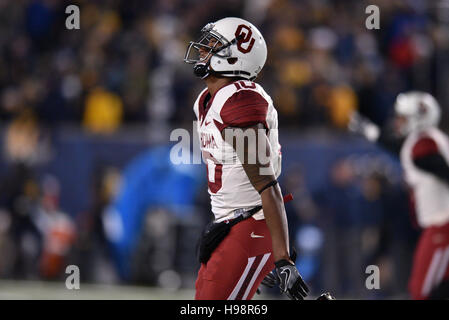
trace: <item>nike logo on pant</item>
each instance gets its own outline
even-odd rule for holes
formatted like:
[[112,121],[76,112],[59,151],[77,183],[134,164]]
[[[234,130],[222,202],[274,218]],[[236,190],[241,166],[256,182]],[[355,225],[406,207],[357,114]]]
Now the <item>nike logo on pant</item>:
[[253,238],[264,238],[264,236],[260,235],[253,234],[255,233],[253,231],[250,236]]

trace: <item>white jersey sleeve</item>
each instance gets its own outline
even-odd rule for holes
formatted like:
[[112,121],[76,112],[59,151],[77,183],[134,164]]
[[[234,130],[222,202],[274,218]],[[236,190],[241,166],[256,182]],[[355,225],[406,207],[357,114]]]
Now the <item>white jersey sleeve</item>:
[[430,173],[420,169],[415,165],[413,160],[419,157],[435,153],[441,154],[448,164],[449,162],[449,141],[446,135],[436,128],[432,128],[427,130],[410,134],[407,138],[402,147],[400,157],[406,181],[411,188],[413,194],[417,219],[418,224],[423,228],[441,225],[449,222],[449,186],[441,179]]

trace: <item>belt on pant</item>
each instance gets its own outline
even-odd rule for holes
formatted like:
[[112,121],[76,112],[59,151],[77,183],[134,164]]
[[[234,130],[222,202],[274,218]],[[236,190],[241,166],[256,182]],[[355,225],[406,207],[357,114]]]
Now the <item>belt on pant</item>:
[[[243,220],[252,216],[258,212],[262,209],[262,206],[260,205],[248,210],[241,208],[237,209],[233,211],[234,215],[234,217],[232,220],[239,218],[240,218],[239,222],[241,220]],[[287,203],[294,199],[291,193],[286,195],[283,198],[283,202],[286,203]]]
[[260,205],[248,210],[241,208],[237,209],[233,211],[234,215],[235,218],[232,220],[236,219],[240,219],[243,220],[248,218],[252,216],[258,212],[262,209],[262,206]]

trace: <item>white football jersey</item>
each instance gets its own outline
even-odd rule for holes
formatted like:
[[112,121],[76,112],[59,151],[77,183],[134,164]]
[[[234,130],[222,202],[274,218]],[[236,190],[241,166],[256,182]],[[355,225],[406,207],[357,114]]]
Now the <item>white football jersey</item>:
[[[276,179],[281,173],[281,147],[278,141],[278,117],[271,98],[260,85],[248,80],[240,80],[231,83],[218,90],[214,96],[210,97],[207,88],[200,93],[194,105],[194,111],[198,119],[197,127],[203,159],[206,163],[207,167],[208,187],[211,200],[212,211],[215,216],[215,221],[219,222],[228,219],[235,218],[235,210],[240,209],[248,210],[262,204],[260,195],[252,185],[243,168],[233,147],[224,140],[221,133],[224,128],[231,127],[245,128],[261,122],[266,127],[271,150],[270,161]],[[264,219],[262,210],[253,216],[256,219]]]
[[431,128],[424,131],[411,133],[407,138],[402,147],[401,152],[401,163],[404,170],[406,181],[412,189],[415,202],[415,207],[418,224],[423,228],[434,226],[442,225],[449,222],[449,187],[447,183],[431,174],[420,169],[412,162],[414,158],[434,152],[439,152],[449,164],[449,140],[446,135],[436,128]]

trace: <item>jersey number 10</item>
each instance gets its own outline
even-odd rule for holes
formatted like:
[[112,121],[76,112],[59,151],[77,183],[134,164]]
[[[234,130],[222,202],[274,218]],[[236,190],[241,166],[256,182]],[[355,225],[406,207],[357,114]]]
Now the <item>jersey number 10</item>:
[[214,193],[218,192],[221,189],[222,185],[222,164],[219,164],[217,160],[208,152],[202,152],[203,158],[205,160],[206,160],[207,165],[208,187],[211,192]]

